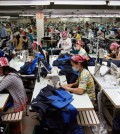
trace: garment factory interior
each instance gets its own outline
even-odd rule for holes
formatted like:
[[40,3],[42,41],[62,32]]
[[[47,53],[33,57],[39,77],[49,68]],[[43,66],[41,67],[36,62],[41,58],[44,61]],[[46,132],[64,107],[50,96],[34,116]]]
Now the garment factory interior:
[[120,0],[77,0],[73,1],[61,0],[25,0],[21,1],[7,0],[4,1],[0,0],[0,134],[120,134]]

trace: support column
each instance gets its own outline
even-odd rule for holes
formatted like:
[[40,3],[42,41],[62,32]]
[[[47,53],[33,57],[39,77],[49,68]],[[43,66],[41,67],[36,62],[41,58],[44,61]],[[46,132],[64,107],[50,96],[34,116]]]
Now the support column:
[[37,42],[38,44],[41,43],[41,38],[45,37],[44,36],[44,14],[41,12],[37,12],[36,15],[36,22],[37,36]]

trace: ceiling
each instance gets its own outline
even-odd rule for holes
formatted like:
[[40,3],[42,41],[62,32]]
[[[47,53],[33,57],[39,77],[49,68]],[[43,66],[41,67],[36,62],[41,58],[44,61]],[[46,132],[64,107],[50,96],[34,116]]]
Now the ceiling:
[[[2,1],[0,0],[0,2],[3,2],[3,3],[0,3],[0,16],[7,16],[16,17],[20,15],[18,14],[29,14],[33,15],[37,12],[43,11],[45,15],[50,15],[48,16],[55,15],[73,15],[90,14],[120,14],[120,6],[108,6],[107,4],[105,5],[55,5],[54,2],[58,0],[52,0],[50,3],[50,5],[31,5],[33,4],[29,5],[15,5],[13,6],[12,4],[8,6],[11,2],[11,0],[7,1],[7,0]],[[25,3],[25,0],[19,2]],[[18,1],[14,1],[14,3],[18,3]],[[33,0],[29,0],[29,2],[31,1]],[[97,0],[95,1],[99,1],[101,0]],[[35,0],[33,1],[38,1],[36,0]],[[43,1],[48,1],[46,0],[45,0]],[[2,5],[2,4],[4,3],[4,5]],[[81,0],[77,0],[79,1]],[[88,0],[90,1],[92,0]],[[111,0],[113,1],[115,0]]]

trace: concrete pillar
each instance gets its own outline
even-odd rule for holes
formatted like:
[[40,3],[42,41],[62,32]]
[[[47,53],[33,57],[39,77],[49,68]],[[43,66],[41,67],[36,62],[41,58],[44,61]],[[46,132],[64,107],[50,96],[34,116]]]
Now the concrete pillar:
[[37,36],[37,43],[39,44],[41,42],[41,38],[45,37],[44,36],[44,14],[41,12],[37,12],[36,15],[36,22]]

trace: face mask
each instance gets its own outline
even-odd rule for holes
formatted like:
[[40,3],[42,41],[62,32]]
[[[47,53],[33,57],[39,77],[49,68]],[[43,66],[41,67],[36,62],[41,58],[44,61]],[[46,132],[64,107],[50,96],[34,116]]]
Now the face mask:
[[79,71],[76,67],[72,67],[73,71],[78,72]]
[[77,47],[74,47],[74,50],[77,50]]
[[112,53],[115,53],[117,51],[113,50]]

